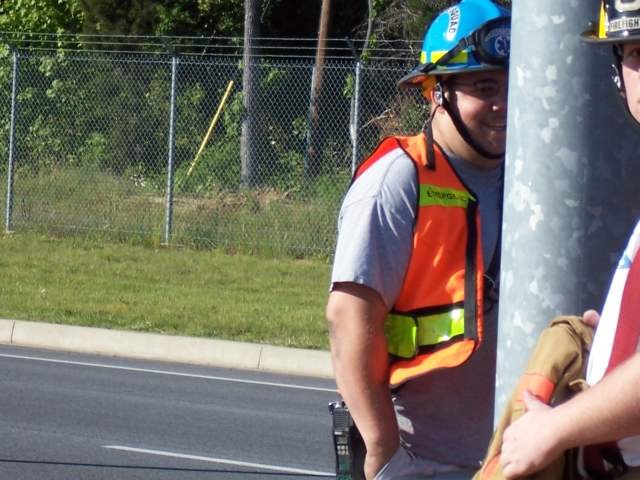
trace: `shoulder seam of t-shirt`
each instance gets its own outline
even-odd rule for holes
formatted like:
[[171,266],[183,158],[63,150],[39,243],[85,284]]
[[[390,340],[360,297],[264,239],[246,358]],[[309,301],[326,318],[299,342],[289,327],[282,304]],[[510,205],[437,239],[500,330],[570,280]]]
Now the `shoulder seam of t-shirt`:
[[[392,165],[397,159],[403,156],[410,162],[412,161],[405,151],[398,147],[398,148],[391,151],[386,154],[377,161],[379,162],[383,160],[389,162],[385,169],[384,173],[380,177],[380,185],[384,184],[384,181],[388,175]],[[352,201],[350,201],[343,206],[346,206],[356,204],[366,200],[379,199],[381,195],[381,188],[377,188],[375,192],[368,195],[364,195]],[[371,172],[371,168],[362,174],[364,176]],[[348,193],[345,199],[348,200]],[[357,179],[352,186],[357,182]]]

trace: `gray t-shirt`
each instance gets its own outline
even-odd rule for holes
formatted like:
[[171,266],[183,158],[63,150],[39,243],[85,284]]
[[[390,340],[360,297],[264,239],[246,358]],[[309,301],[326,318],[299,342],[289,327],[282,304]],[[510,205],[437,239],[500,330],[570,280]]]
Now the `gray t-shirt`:
[[[397,149],[384,156],[360,176],[347,192],[340,212],[338,224],[339,232],[332,274],[332,284],[340,282],[355,282],[375,289],[390,309],[400,291],[411,252],[417,195],[417,179],[414,164],[401,149]],[[404,446],[418,456],[440,462],[469,467],[477,467],[484,454],[492,432],[497,324],[497,305],[485,317],[485,338],[480,348],[466,364],[456,368],[437,371],[409,382],[399,389],[393,396]],[[500,223],[501,169],[482,170],[450,155],[451,163],[462,180],[478,197],[481,218],[485,268],[490,264],[498,242]]]

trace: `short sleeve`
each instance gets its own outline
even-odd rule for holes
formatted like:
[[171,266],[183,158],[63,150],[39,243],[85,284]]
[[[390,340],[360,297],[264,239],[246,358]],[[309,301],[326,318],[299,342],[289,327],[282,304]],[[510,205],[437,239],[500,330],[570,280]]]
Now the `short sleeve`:
[[401,149],[391,152],[379,160],[363,173],[352,185],[346,195],[339,215],[338,236],[331,279],[332,285],[339,282],[352,282],[368,286],[378,292],[388,308],[391,308],[400,292],[412,250],[413,233],[417,204],[417,172],[413,162]]

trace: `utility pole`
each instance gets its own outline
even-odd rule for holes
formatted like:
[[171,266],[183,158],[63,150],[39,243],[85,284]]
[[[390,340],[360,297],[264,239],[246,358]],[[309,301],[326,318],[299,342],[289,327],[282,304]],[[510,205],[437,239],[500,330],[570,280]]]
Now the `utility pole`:
[[507,148],[502,249],[495,417],[499,417],[525,365],[540,332],[557,314],[582,314],[586,308],[601,309],[611,275],[638,213],[637,188],[632,183],[640,176],[639,135],[625,115],[610,78],[611,46],[586,45],[579,36],[590,20],[596,20],[600,0],[561,1],[553,0],[519,0],[513,3]]

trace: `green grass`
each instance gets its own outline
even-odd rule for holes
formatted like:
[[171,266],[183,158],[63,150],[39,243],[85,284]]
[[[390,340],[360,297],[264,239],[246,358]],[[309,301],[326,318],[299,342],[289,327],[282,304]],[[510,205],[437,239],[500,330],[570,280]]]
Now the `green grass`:
[[85,238],[59,238],[19,232],[12,235],[0,235],[0,274],[0,317],[5,318],[234,340],[325,350],[328,346],[324,309],[328,288],[330,265],[324,260],[299,260],[241,255],[230,255],[219,250],[196,250],[110,242]]
[[[269,187],[229,190],[215,187],[195,195],[175,192],[171,244],[206,249],[221,249],[233,253],[257,254],[266,257],[314,258],[326,261],[331,255],[335,239],[337,212],[349,178],[347,173],[318,179],[311,185],[285,191]],[[119,175],[90,168],[67,166],[34,173],[25,167],[15,174],[12,229],[18,232],[33,232],[63,236],[79,234],[97,239],[134,244],[159,245],[163,240],[165,224],[164,176],[146,180],[142,186],[127,174]]]

